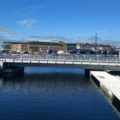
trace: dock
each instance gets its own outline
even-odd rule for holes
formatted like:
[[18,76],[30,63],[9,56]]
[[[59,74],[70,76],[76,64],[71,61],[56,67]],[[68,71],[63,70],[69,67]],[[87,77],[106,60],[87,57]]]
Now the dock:
[[95,81],[99,87],[103,89],[105,93],[107,93],[108,96],[112,98],[112,101],[118,101],[116,102],[120,103],[120,78],[112,75],[104,71],[92,71],[91,70],[90,75]]

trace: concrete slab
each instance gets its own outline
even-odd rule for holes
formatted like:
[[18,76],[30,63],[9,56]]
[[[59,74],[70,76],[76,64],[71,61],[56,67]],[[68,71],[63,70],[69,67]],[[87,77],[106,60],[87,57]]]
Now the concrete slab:
[[112,75],[104,71],[91,71],[90,74],[92,76],[97,80],[100,82],[100,87],[105,88],[107,92],[111,97],[114,96],[120,101],[120,79],[115,76]]

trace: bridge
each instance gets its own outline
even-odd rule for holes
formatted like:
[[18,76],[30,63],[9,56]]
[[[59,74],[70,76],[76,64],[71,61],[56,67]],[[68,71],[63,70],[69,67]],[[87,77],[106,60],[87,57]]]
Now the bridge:
[[3,69],[10,66],[25,67],[31,66],[40,67],[44,66],[55,67],[76,67],[87,70],[103,70],[116,71],[120,71],[120,63],[119,56],[115,56],[111,55],[112,56],[96,55],[42,55],[22,54],[18,54],[16,55],[8,55],[0,56],[0,65],[1,69]]

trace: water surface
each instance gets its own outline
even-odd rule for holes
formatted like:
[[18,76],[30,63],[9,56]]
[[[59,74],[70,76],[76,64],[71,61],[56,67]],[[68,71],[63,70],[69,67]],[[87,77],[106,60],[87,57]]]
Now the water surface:
[[78,69],[70,69],[42,68],[26,68],[25,71],[25,75],[23,76],[4,76],[0,81],[0,120],[118,120],[120,119],[119,114],[111,105],[108,101],[100,91],[89,79],[84,76],[84,72],[82,70]]

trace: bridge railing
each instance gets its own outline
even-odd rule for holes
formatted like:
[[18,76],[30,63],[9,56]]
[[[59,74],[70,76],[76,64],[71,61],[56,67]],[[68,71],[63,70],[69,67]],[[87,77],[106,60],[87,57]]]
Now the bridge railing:
[[21,60],[34,60],[38,61],[42,60],[46,61],[44,60],[57,61],[66,61],[81,62],[89,62],[104,63],[120,63],[119,56],[115,56],[111,55],[112,56],[95,55],[52,55],[46,54],[40,55],[24,54],[15,54],[17,55],[12,55],[0,56],[0,59],[6,59]]

